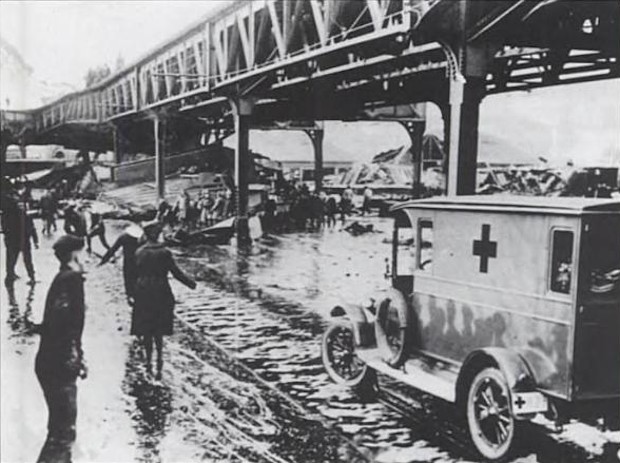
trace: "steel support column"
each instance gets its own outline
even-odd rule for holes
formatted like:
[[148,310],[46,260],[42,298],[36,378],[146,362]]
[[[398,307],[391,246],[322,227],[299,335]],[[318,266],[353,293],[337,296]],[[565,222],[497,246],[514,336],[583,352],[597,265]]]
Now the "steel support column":
[[323,186],[323,174],[324,170],[323,165],[323,150],[324,130],[322,122],[316,129],[308,129],[304,131],[309,137],[313,145],[314,157],[314,172],[315,190],[317,193],[321,191]]
[[426,120],[410,120],[400,122],[406,130],[411,140],[411,151],[413,158],[413,168],[412,191],[412,195],[415,200],[422,196],[422,182],[421,180],[423,168],[423,139],[426,128]]
[[123,152],[122,145],[120,129],[115,124],[112,131],[113,139],[114,161],[117,165],[122,162],[122,156]]
[[484,93],[484,80],[480,78],[469,77],[466,83],[460,79],[450,79],[450,87],[448,108],[444,108],[444,123],[446,124],[448,160],[447,179],[447,192],[448,196],[475,194],[476,186],[478,143],[479,109]]
[[165,199],[165,157],[166,145],[165,147],[166,129],[165,120],[161,119],[159,115],[156,115],[153,120],[153,134],[155,149],[155,172],[157,195],[158,201],[161,201]]
[[237,244],[246,244],[251,242],[248,223],[249,219],[248,215],[249,201],[249,173],[251,165],[251,160],[249,148],[249,141],[250,121],[254,103],[251,99],[237,99],[231,103],[233,108],[235,125],[236,138],[235,153],[236,223]]

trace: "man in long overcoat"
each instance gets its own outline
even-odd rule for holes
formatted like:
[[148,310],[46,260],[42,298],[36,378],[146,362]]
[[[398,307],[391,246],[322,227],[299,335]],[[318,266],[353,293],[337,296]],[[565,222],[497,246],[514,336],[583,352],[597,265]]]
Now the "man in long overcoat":
[[156,378],[160,380],[163,363],[162,355],[163,343],[163,336],[173,334],[173,316],[175,301],[168,279],[169,272],[182,283],[192,289],[196,288],[196,282],[179,269],[171,253],[163,244],[157,241],[162,228],[161,224],[156,220],[142,225],[148,241],[136,251],[136,269],[137,277],[135,289],[135,303],[132,315],[131,335],[142,336],[146,353],[147,370],[150,374],[152,370],[152,357],[153,341],[157,349],[157,373]]
[[5,280],[6,284],[11,284],[17,277],[15,269],[20,252],[22,254],[25,267],[29,276],[29,283],[32,284],[36,283],[34,266],[32,258],[32,252],[31,241],[38,249],[38,235],[31,216],[28,214],[26,201],[7,200],[7,204],[4,208],[3,219],[3,228],[5,236],[6,258],[7,274]]
[[78,255],[84,245],[83,239],[66,234],[53,245],[55,253],[60,262],[60,268],[51,285],[46,299],[43,320],[39,330],[41,338],[35,364],[35,371],[41,385],[49,412],[47,437],[38,459],[38,463],[63,463],[71,461],[71,447],[76,438],[77,394],[76,381],[78,377],[86,378],[86,368],[83,358],[82,344],[81,340],[85,316],[83,274]]

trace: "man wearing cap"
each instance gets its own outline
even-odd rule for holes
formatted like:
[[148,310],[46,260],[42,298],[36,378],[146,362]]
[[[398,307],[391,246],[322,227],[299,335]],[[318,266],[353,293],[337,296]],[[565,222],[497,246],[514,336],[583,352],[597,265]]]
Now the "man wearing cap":
[[49,413],[47,438],[42,449],[37,462],[71,462],[71,448],[76,436],[75,428],[77,412],[76,396],[77,392],[76,381],[78,377],[85,378],[88,372],[84,363],[81,340],[85,316],[83,272],[78,256],[84,245],[83,238],[65,234],[52,246],[56,256],[60,262],[60,268],[51,285],[47,295],[42,323],[39,330],[41,338],[35,364],[35,371],[42,388]]
[[136,269],[135,254],[137,249],[143,241],[144,231],[136,224],[132,224],[126,228],[122,234],[117,239],[102,258],[99,265],[104,265],[112,258],[120,247],[123,251],[123,274],[126,294],[129,304],[133,306],[134,300],[134,293],[136,278]]

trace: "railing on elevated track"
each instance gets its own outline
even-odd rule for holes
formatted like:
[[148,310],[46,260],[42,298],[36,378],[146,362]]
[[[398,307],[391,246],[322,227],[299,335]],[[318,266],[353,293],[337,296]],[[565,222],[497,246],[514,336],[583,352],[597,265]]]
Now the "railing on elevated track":
[[133,65],[111,77],[93,89],[69,95],[34,112],[35,127],[38,132],[50,130],[62,124],[81,123],[100,123],[148,110],[197,95],[212,93],[251,77],[257,77],[297,62],[317,66],[316,59],[332,51],[360,45],[366,42],[408,31],[430,6],[440,0],[240,0],[192,27]]
[[[345,75],[344,71],[375,63],[378,74],[368,79],[394,74],[396,79],[444,65],[450,60],[440,53],[428,61],[393,68],[395,60],[378,60],[389,52],[376,45],[388,38],[393,42],[415,29],[420,19],[430,12],[427,28],[437,29],[437,37],[428,40],[441,40],[455,31],[444,30],[451,21],[458,21],[459,16],[449,11],[460,3],[455,0],[238,0],[222,10],[202,20],[132,65],[91,89],[69,95],[44,107],[31,111],[35,129],[39,134],[67,123],[102,123],[168,106],[180,111],[214,103],[221,105],[228,97],[248,95],[267,80],[273,90],[309,80],[308,76]],[[549,27],[565,17],[585,18],[583,25],[570,23],[581,36],[575,43],[590,51],[584,55],[578,46],[563,51],[551,49],[545,34],[540,35],[540,43],[530,43],[522,37],[499,52],[489,70],[488,93],[527,89],[554,84],[583,81],[620,76],[617,54],[597,50],[594,41],[605,39],[605,30],[602,35],[592,33],[599,28],[615,28],[618,20],[605,22],[603,16],[615,2],[554,2],[542,1],[488,2],[471,0],[480,14],[467,39],[477,40],[499,27],[505,27],[504,21],[513,13],[518,17],[511,27],[518,29],[525,18],[536,12],[562,7],[570,11],[549,18]],[[425,47],[437,51],[439,44],[414,46],[417,54]],[[595,5],[590,13],[582,8],[584,3]],[[526,15],[514,13],[521,6]],[[454,55],[455,66],[461,64]]]

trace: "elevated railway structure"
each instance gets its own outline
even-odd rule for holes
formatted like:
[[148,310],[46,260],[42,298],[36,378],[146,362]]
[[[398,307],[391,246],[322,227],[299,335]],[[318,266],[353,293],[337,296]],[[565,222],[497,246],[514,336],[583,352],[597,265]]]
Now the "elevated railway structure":
[[[447,194],[472,194],[475,186],[480,101],[487,95],[620,77],[620,0],[276,0],[237,0],[214,12],[95,87],[63,97],[43,107],[23,112],[2,112],[2,148],[11,143],[56,143],[83,149],[114,149],[120,161],[123,152],[147,152],[156,155],[156,177],[161,198],[164,193],[164,168],[166,153],[187,151],[236,132],[236,188],[240,237],[247,231],[247,205],[248,135],[251,127],[301,129],[311,137],[315,151],[316,172],[321,172],[321,120],[381,120],[401,122],[415,145],[421,144],[425,123],[425,103],[432,102],[440,108],[445,124],[445,138],[448,149]],[[420,184],[418,167],[414,185]]]

